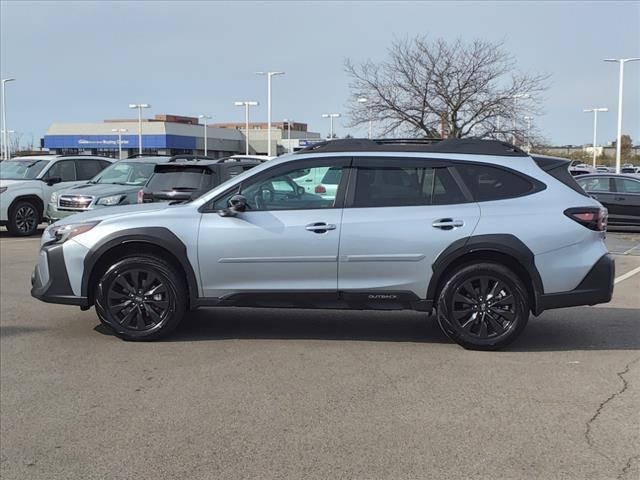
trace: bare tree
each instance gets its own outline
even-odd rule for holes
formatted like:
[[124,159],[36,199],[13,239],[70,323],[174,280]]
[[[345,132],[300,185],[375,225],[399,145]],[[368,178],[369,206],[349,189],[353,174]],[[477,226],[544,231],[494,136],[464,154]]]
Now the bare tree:
[[[490,137],[508,140],[522,138],[525,115],[540,114],[540,96],[546,89],[547,75],[517,72],[513,56],[504,50],[502,44],[478,40],[468,43],[458,40],[450,43],[441,39],[430,41],[424,35],[409,40],[395,41],[388,52],[388,59],[378,64],[370,60],[356,65],[348,58],[345,62],[345,70],[351,79],[350,86],[353,98],[349,106],[352,127],[368,123],[372,117],[381,135],[400,134],[419,136],[439,137],[441,133],[451,138],[476,137]],[[354,101],[362,97],[367,98],[366,102]]]

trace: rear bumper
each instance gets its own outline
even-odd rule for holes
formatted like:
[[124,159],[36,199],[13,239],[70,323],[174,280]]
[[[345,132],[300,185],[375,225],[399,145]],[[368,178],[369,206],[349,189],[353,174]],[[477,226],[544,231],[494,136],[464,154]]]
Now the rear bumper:
[[63,253],[63,245],[51,245],[42,247],[39,260],[31,277],[32,288],[31,295],[35,298],[48,303],[54,303],[87,307],[89,303],[87,298],[75,295],[70,284]]
[[537,299],[534,315],[538,315],[545,310],[583,305],[592,305],[609,302],[612,297],[614,284],[615,270],[615,263],[612,254],[605,254],[598,260],[578,286],[577,288],[571,291],[539,295]]

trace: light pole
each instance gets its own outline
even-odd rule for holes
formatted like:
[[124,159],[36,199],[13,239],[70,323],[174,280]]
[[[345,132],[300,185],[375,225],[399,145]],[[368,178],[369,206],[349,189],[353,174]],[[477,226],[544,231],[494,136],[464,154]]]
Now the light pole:
[[624,75],[624,64],[628,62],[640,60],[640,58],[622,58],[618,59],[604,59],[605,62],[619,62],[619,84],[618,107],[617,132],[616,151],[616,173],[620,173],[621,161],[621,148],[622,126],[623,95]]
[[[372,140],[372,119],[373,119],[371,106],[369,106],[368,110],[369,122],[368,138]],[[365,104],[370,100],[366,97],[358,97],[356,101],[362,104]]]
[[129,108],[134,109],[138,109],[138,136],[139,150],[139,154],[142,154],[142,116],[141,112],[143,108],[149,108],[152,106],[149,104],[129,104]]
[[527,150],[527,153],[530,153],[531,149],[530,135],[531,129],[531,125],[533,118],[532,116],[523,116],[524,119],[527,123],[526,138],[526,142],[525,142]]
[[15,78],[9,78],[5,79],[1,79],[2,101],[2,136],[3,148],[2,155],[4,159],[9,159],[9,150],[7,136],[8,128],[7,130],[6,113],[6,97],[5,84],[8,82],[15,81]]
[[128,129],[124,128],[115,128],[111,130],[113,131],[111,132],[117,133],[118,137],[118,160],[122,159],[122,133],[128,132]]
[[[233,103],[236,106],[245,106],[245,154],[249,156],[249,106],[258,106],[260,102],[254,101],[237,101]],[[270,156],[270,132],[269,135],[269,142],[268,153]]]
[[517,140],[516,136],[517,126],[516,127],[517,109],[517,105],[518,99],[526,99],[531,97],[528,93],[517,93],[511,97],[514,101],[513,124],[512,142],[515,147]]
[[267,155],[270,156],[272,155],[271,151],[271,123],[272,101],[272,77],[276,75],[284,75],[286,72],[275,71],[271,72],[256,72],[257,75],[267,75],[268,93],[268,151]]
[[198,116],[199,119],[203,119],[204,133],[204,154],[206,157],[208,152],[207,145],[207,138],[208,134],[207,129],[207,120],[212,118],[211,116],[204,114],[202,114]]
[[285,120],[283,121],[287,123],[287,128],[288,152],[291,153],[293,152],[293,149],[291,145],[291,126],[292,120],[288,119],[283,119]]
[[593,168],[596,168],[596,159],[597,153],[596,155],[597,137],[597,122],[598,112],[608,112],[608,108],[604,107],[593,107],[582,110],[584,112],[593,112],[594,114],[593,140],[592,146],[593,148]]
[[339,113],[324,113],[323,115],[322,113],[322,118],[329,118],[330,120],[330,137],[329,135],[330,140],[333,140],[333,120],[334,118],[338,118],[342,115]]

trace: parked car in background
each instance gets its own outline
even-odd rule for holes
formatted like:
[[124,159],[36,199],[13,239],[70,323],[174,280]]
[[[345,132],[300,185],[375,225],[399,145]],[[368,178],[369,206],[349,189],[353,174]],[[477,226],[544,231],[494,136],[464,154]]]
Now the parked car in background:
[[[95,308],[100,321],[117,335],[128,340],[154,340],[171,332],[188,312],[197,307],[240,306],[368,309],[434,311],[444,333],[466,348],[490,350],[506,346],[521,334],[532,312],[535,316],[548,309],[609,302],[613,293],[614,261],[604,242],[607,211],[576,184],[563,159],[528,154],[504,142],[461,139],[435,141],[377,140],[353,140],[330,141],[258,165],[189,202],[174,204],[152,203],[83,213],[50,226],[43,234],[39,259],[32,277],[32,296],[47,302]],[[340,180],[333,199],[310,193],[297,181],[315,170],[335,169]]]
[[21,236],[26,236],[34,234],[42,220],[46,218],[46,213],[45,209],[53,193],[87,181],[113,163],[113,159],[104,157],[79,155],[38,155],[40,156],[17,157],[0,162],[0,225],[6,226],[11,234]]
[[630,166],[623,166],[625,167],[621,167],[621,173],[626,174],[639,174],[640,172],[640,167]]
[[67,189],[58,191],[51,198],[47,208],[47,217],[53,221],[61,219],[77,213],[106,207],[139,203],[142,188],[151,176],[156,164],[162,163],[191,161],[195,159],[208,157],[189,155],[163,156],[153,156],[138,155],[134,157],[121,160],[112,165],[86,183]]
[[335,197],[340,179],[340,170],[338,169],[328,167],[323,169],[306,169],[301,172],[305,173],[301,177],[294,179],[299,185],[303,186],[306,192],[319,195],[328,198],[333,198]]
[[144,203],[156,202],[160,201],[179,202],[191,201],[235,176],[260,164],[262,160],[244,157],[240,158],[231,157],[217,160],[200,160],[178,163],[174,162],[157,164],[151,177],[143,189],[143,193],[139,200]]
[[620,174],[591,174],[581,176],[576,179],[577,183],[591,196],[597,200],[608,209],[608,223],[613,226],[640,226],[640,178],[634,175]]
[[615,172],[615,169],[607,166],[602,165],[598,165],[596,168],[596,172],[600,173],[604,173]]
[[596,170],[592,167],[590,167],[584,164],[579,164],[581,165],[577,165],[569,167],[569,171],[572,176],[576,176],[588,174],[596,173]]

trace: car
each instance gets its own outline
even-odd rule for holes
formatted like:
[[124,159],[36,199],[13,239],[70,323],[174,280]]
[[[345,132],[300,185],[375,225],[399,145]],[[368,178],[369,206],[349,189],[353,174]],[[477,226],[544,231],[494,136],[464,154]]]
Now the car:
[[151,176],[155,165],[161,163],[191,161],[198,158],[208,158],[190,155],[164,156],[134,155],[136,156],[118,161],[87,182],[68,189],[60,190],[52,195],[46,209],[47,217],[53,222],[81,212],[120,205],[135,204],[141,201],[142,188]]
[[613,226],[640,226],[640,176],[629,174],[592,174],[581,176],[575,180],[588,194],[600,202],[608,211],[608,223]]
[[154,172],[143,189],[140,203],[147,203],[161,201],[177,202],[194,200],[213,188],[241,173],[260,164],[260,160],[250,159],[238,159],[231,157],[217,160],[198,160],[185,163],[165,163],[157,164],[154,168]]
[[636,174],[640,173],[640,167],[629,166],[625,166],[621,168],[620,173],[627,174]]
[[[596,172],[601,173],[608,173],[612,171],[612,168],[607,166],[602,165],[598,165],[596,168]],[[613,170],[615,170],[614,168]]]
[[27,236],[35,234],[38,226],[46,217],[45,208],[53,192],[86,182],[111,164],[114,160],[110,158],[96,156],[78,155],[39,155],[32,156],[11,158],[0,163],[0,225],[6,226],[10,233],[17,236]]
[[569,172],[570,172],[572,176],[577,176],[594,173],[596,172],[596,169],[593,169],[593,168],[583,164],[575,166],[569,167]]
[[[417,141],[348,139],[319,143],[298,152],[265,162],[231,179],[194,200],[178,204],[160,203],[117,207],[83,213],[52,225],[42,235],[39,259],[32,275],[32,296],[43,301],[95,309],[99,320],[119,337],[129,340],[153,340],[168,335],[193,308],[230,306],[410,310],[433,314],[446,335],[467,349],[494,350],[504,347],[520,336],[531,314],[536,316],[549,309],[609,302],[613,292],[614,262],[605,245],[606,209],[582,190],[569,173],[567,160],[529,154],[507,143],[494,140],[458,139]],[[334,199],[311,193],[296,181],[312,170],[336,169],[339,182]]]

